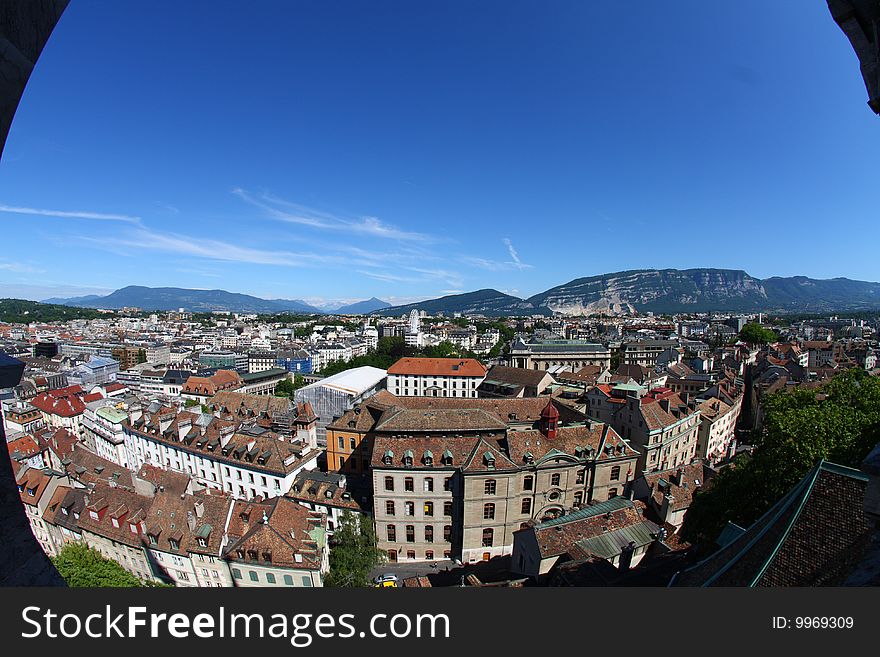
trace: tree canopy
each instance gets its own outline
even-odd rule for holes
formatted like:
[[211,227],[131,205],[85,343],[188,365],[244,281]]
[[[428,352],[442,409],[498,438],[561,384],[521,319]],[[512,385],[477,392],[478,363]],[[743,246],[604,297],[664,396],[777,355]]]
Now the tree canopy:
[[377,546],[372,522],[367,518],[362,518],[360,522],[352,512],[345,511],[340,518],[340,522],[331,539],[329,560],[331,568],[324,584],[335,587],[366,587],[371,585],[369,574],[371,570],[384,561],[384,554]]
[[97,551],[83,544],[71,543],[64,547],[58,555],[52,559],[54,565],[69,587],[144,587],[145,583],[116,562],[105,558]]
[[728,520],[747,528],[781,498],[822,459],[841,465],[857,468],[880,438],[880,379],[855,368],[839,374],[818,389],[801,388],[774,393],[761,402],[764,416],[762,433],[755,439],[756,449],[751,457],[739,457],[732,466],[722,469],[707,490],[697,494],[687,516],[683,530],[690,541],[712,544]]
[[745,342],[752,345],[763,345],[777,341],[778,337],[775,332],[755,322],[751,322],[744,325],[739,334],[740,339]]
[[62,322],[77,319],[96,319],[107,315],[94,309],[52,304],[47,304],[31,301],[16,299],[0,299],[0,322],[11,323],[21,323],[26,324],[34,322]]
[[295,374],[293,380],[289,379],[284,379],[277,384],[275,391],[275,396],[282,397],[292,397],[294,392],[305,385],[305,378],[300,374]]
[[407,357],[427,357],[436,358],[453,357],[457,358],[464,357],[477,358],[476,354],[446,341],[438,345],[419,348],[406,345],[403,337],[398,336],[392,337],[388,336],[379,339],[376,349],[364,355],[343,361],[337,361],[329,364],[320,370],[321,374],[329,376],[355,367],[370,366],[382,369],[387,369],[400,358]]

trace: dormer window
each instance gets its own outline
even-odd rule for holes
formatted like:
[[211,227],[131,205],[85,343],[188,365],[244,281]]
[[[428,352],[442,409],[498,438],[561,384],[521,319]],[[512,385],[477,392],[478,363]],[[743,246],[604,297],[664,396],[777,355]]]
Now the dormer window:
[[262,552],[263,561],[267,562],[271,562],[272,558],[271,552],[267,551]]
[[444,465],[452,465],[453,460],[453,456],[450,450],[447,449],[444,453],[442,457],[442,461]]
[[200,547],[206,547],[207,545],[205,538],[201,537],[200,536],[197,540]]
[[24,484],[18,484],[18,489],[19,493],[24,492],[24,488],[25,488]]
[[112,518],[111,521],[114,528],[119,528],[119,522],[117,518]]
[[93,510],[89,511],[90,518],[94,520],[98,520],[99,516],[97,512]]
[[31,487],[33,488],[27,488],[27,495],[31,497],[34,497],[36,493],[36,487]]
[[169,539],[170,548],[175,550],[179,549],[180,545],[178,541],[174,539]]
[[131,533],[136,534],[138,533],[138,528],[136,524],[134,523],[129,523]]
[[429,450],[425,450],[422,460],[424,465],[429,466],[433,466],[433,453]]
[[244,550],[239,549],[236,553],[238,558],[243,559],[245,558],[245,554]]
[[391,465],[394,456],[393,451],[389,449],[385,453],[383,457],[383,463],[386,465]]
[[403,457],[403,461],[404,465],[408,467],[412,466],[413,462],[413,455],[410,450],[406,450]]
[[148,537],[149,541],[151,545],[158,545],[158,538],[157,536],[153,534],[149,534]]
[[494,469],[495,465],[495,456],[488,452],[484,454],[484,463],[486,467],[490,469]]
[[248,549],[247,554],[248,559],[255,561],[258,559],[258,553],[254,550],[249,550]]

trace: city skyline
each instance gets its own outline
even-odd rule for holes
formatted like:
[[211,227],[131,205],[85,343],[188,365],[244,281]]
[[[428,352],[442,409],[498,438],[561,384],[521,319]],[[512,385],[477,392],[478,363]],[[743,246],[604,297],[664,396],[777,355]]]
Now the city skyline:
[[[782,7],[761,7],[760,23],[746,7],[647,7],[628,27],[625,39],[606,27],[621,18],[614,9],[561,4],[551,13],[523,4],[437,7],[387,3],[378,8],[267,5],[247,10],[223,4],[206,16],[198,7],[175,8],[182,20],[167,22],[162,8],[71,6],[58,25],[24,94],[0,167],[0,219],[6,239],[26,247],[0,261],[0,295],[35,299],[98,294],[129,285],[223,289],[257,296],[343,303],[375,296],[396,304],[491,287],[522,298],[572,279],[628,269],[710,267],[741,269],[756,277],[799,275],[876,281],[871,257],[880,233],[871,207],[873,115],[851,99],[865,92],[851,51],[824,6],[803,7],[796,16]],[[765,249],[738,247],[730,234],[765,237]]]

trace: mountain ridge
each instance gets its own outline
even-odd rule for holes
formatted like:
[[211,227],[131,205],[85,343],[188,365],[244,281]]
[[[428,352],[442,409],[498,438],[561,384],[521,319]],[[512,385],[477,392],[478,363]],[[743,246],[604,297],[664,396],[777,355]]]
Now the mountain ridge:
[[[683,312],[729,311],[735,312],[867,310],[880,309],[880,283],[854,280],[843,277],[828,279],[813,279],[803,276],[758,279],[741,270],[711,268],[671,269],[638,269],[578,278],[524,299],[518,299],[494,290],[483,290],[506,297],[501,307],[484,304],[484,314],[497,316],[507,314],[510,308],[516,308],[522,314],[582,316],[639,312],[654,312],[660,314]],[[423,302],[388,308],[373,314],[388,315],[402,314],[414,308],[429,310],[429,306],[449,313],[469,311],[456,301],[461,295],[451,295]]]
[[577,278],[524,299],[488,288],[403,305],[393,306],[375,297],[339,307],[335,310],[319,309],[300,300],[267,299],[221,290],[201,290],[167,287],[126,286],[107,295],[45,300],[50,303],[76,307],[118,309],[124,307],[137,307],[147,310],[175,310],[181,307],[196,312],[224,311],[269,314],[283,313],[400,315],[415,310],[437,313],[483,314],[489,316],[520,315],[550,315],[582,316],[647,312],[660,314],[713,311],[756,312],[814,312],[880,309],[880,283],[854,280],[843,277],[816,280],[805,276],[755,278],[743,270],[712,268],[668,269],[637,269]]

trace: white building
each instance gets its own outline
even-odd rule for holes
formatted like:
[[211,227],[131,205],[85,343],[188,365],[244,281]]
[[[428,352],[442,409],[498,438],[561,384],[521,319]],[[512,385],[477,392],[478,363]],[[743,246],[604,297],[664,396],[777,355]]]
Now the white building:
[[401,358],[389,368],[387,389],[396,396],[420,396],[477,398],[477,388],[486,376],[487,370],[483,364],[474,359],[434,358]]
[[317,468],[318,451],[301,444],[285,441],[272,432],[256,425],[235,427],[235,423],[221,420],[210,415],[176,411],[154,403],[145,411],[134,407],[129,410],[129,420],[124,424],[125,444],[130,469],[137,470],[145,464],[187,474],[200,484],[213,489],[225,491],[238,499],[252,499],[258,496],[275,497],[288,491],[299,471]]
[[122,408],[123,404],[118,404],[105,399],[87,403],[83,414],[82,425],[84,437],[87,443],[95,446],[95,453],[107,460],[125,467],[129,467],[125,443],[123,424],[128,418],[128,413]]

